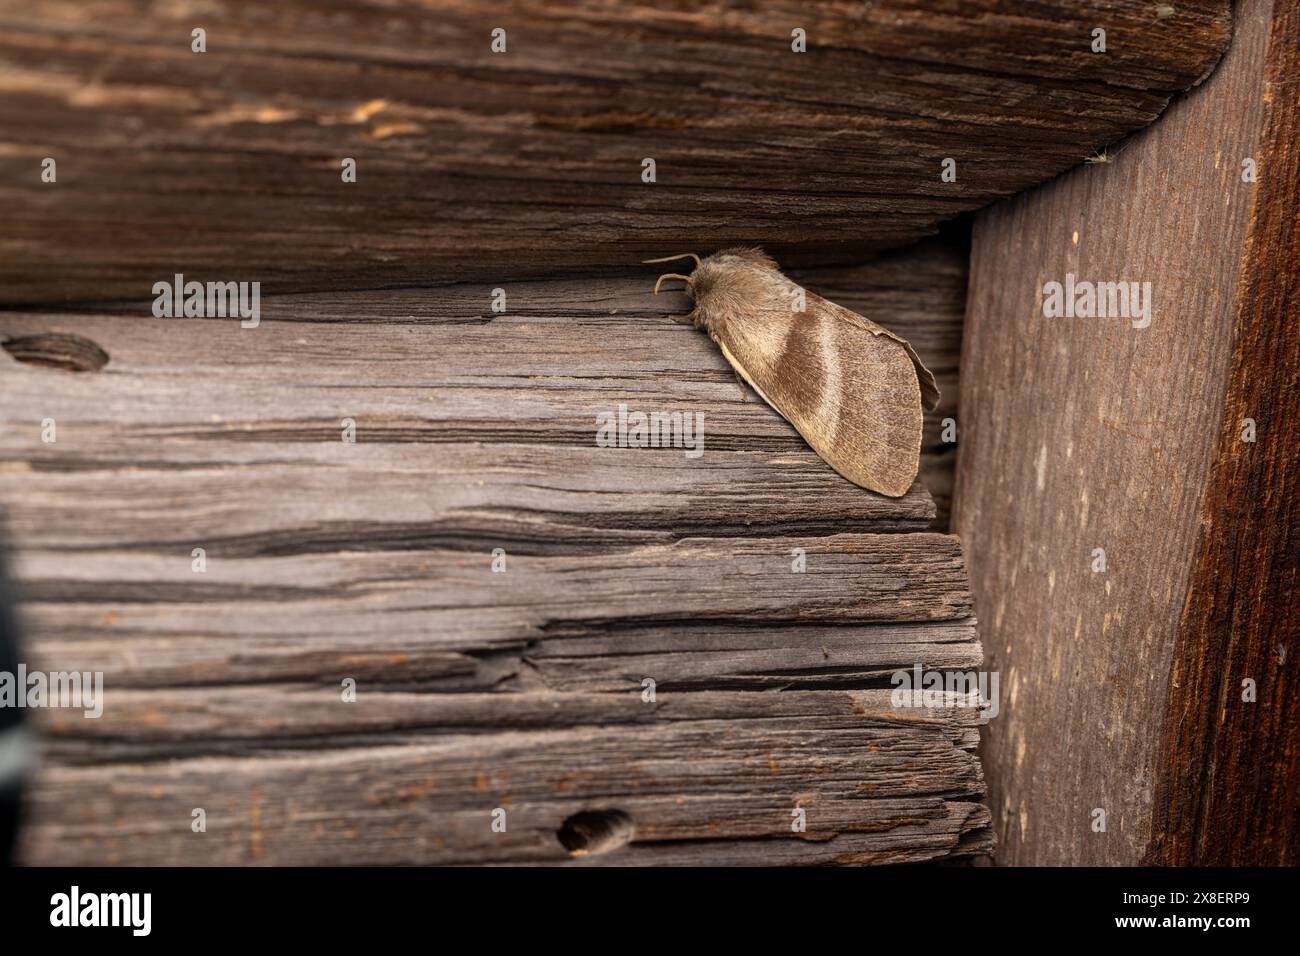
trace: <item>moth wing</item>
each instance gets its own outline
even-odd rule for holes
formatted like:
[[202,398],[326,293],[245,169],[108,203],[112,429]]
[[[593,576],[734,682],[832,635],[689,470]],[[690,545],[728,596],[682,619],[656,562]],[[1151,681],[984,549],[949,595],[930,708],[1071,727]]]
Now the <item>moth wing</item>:
[[895,333],[848,309],[809,293],[809,296],[817,299],[826,306],[837,312],[844,321],[857,324],[878,335],[884,336],[900,344],[905,350],[917,374],[921,396],[922,406],[925,411],[932,411],[937,408],[941,398],[941,393],[933,374],[923,363],[909,342]]
[[937,402],[938,389],[915,355],[904,340],[851,311],[808,293],[806,311],[794,314],[786,308],[762,309],[718,329],[715,336],[726,359],[771,407],[789,421],[809,444],[837,472],[862,487],[896,498],[908,492],[918,472],[922,429],[922,383],[926,378]]

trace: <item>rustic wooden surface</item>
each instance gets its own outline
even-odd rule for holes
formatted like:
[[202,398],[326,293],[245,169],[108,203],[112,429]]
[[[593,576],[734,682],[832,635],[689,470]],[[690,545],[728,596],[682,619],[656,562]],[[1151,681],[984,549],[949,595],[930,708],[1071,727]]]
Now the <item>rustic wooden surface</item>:
[[[268,291],[316,291],[623,269],[642,258],[745,241],[766,243],[784,261],[848,260],[923,236],[944,220],[1048,179],[1159,115],[1171,94],[1195,84],[1213,68],[1231,32],[1228,0],[1183,0],[1162,18],[1156,4],[1123,0],[1021,4],[1006,0],[850,2],[670,5],[653,0],[482,3],[386,2],[170,5],[136,0],[5,0],[0,6],[0,202],[6,217],[0,248],[0,294],[9,304],[137,297],[178,271],[192,278],[265,282]],[[508,53],[490,53],[491,29],[507,29]],[[808,53],[791,53],[791,29],[807,30]],[[358,160],[357,183],[341,182],[342,158]],[[207,53],[191,53],[190,32],[207,29]],[[1091,52],[1093,28],[1107,30],[1107,53]],[[57,183],[39,179],[45,157],[57,160]],[[957,182],[940,180],[944,158],[957,160]],[[640,181],[645,157],[657,161],[657,182]]]
[[[1295,862],[1297,761],[1296,668],[1281,655],[1295,643],[1295,185],[1294,4],[1250,1],[1238,5],[1236,38],[1215,75],[1112,156],[976,217],[962,380],[963,427],[953,522],[966,548],[983,639],[1007,694],[1002,713],[988,728],[984,749],[1001,862],[1016,864],[1132,864],[1140,862]],[[1153,324],[1134,330],[1125,318],[1042,318],[1042,285],[1071,271],[1078,279],[1153,282]],[[1237,442],[1247,414],[1261,422],[1256,445]],[[1240,682],[1248,676],[1259,682],[1259,702],[1242,703]],[[1259,160],[1259,186],[1241,181],[1244,157]],[[1095,548],[1105,549],[1106,572],[1092,571]],[[1105,833],[1092,829],[1097,808],[1107,812]]]
[[[1234,349],[1214,457],[1201,506],[1198,539],[1170,677],[1148,862],[1176,865],[1295,865],[1300,862],[1300,670],[1293,655],[1300,645],[1300,400],[1300,230],[1300,2],[1275,0],[1265,62],[1263,112],[1255,151],[1265,172],[1254,198],[1232,306]],[[1246,707],[1240,700],[1243,674],[1258,682],[1258,702]],[[1241,442],[1242,422],[1250,417],[1259,423],[1256,443]]]
[[[0,354],[7,398],[0,412],[0,482],[33,667],[105,672],[105,716],[91,721],[66,710],[40,713],[46,759],[35,785],[22,859],[39,863],[908,862],[989,852],[975,709],[892,709],[889,674],[914,664],[971,671],[982,661],[957,539],[930,531],[935,507],[921,483],[896,501],[863,491],[836,475],[762,402],[740,386],[711,342],[669,317],[688,308],[681,293],[652,297],[650,271],[634,278],[508,284],[508,313],[491,313],[488,286],[267,298],[256,330],[229,320],[152,319],[147,303],[78,314],[0,312],[0,339],[25,345]],[[594,416],[623,402],[635,409],[705,413],[705,451],[596,448]],[[923,249],[910,279],[898,262],[819,275],[875,310],[932,266],[951,283],[954,252]],[[558,836],[568,818],[585,811],[629,816],[631,844],[572,858]],[[880,320],[913,339],[925,361],[951,368],[954,314],[902,308]],[[109,356],[98,371],[72,372],[31,361],[96,354],[90,347],[42,346],[52,334],[77,335]],[[791,573],[792,548],[806,549],[807,574]],[[207,810],[207,834],[190,832],[193,808]],[[357,703],[341,702],[340,681],[358,681]],[[807,833],[790,832],[794,808],[807,810]],[[191,571],[192,548],[206,548],[207,572]],[[343,418],[356,420],[356,444],[340,441]],[[506,573],[490,572],[495,547],[507,551]],[[41,442],[43,419],[56,420],[57,443]],[[496,807],[507,810],[507,833],[491,832]],[[645,677],[657,681],[655,703],[641,699]]]
[[[374,691],[351,706],[338,703],[336,689],[265,686],[255,692],[195,693],[167,703],[213,713],[222,727],[257,719],[282,749],[251,758],[219,755],[210,741],[207,756],[103,766],[58,766],[42,776],[24,849],[26,860],[48,862],[239,864],[411,864],[485,862],[573,862],[750,864],[910,862],[989,849],[972,711],[914,712],[900,720],[885,691],[815,691],[804,693],[662,693],[658,705],[643,704],[637,691],[599,696],[505,692],[481,697]],[[568,858],[556,837],[562,822],[578,812],[618,809],[633,819],[634,842],[605,854]],[[291,708],[300,740],[285,740],[275,710]],[[207,809],[208,833],[190,833],[190,810]],[[791,809],[807,811],[808,832],[791,834]],[[507,832],[491,833],[491,811],[507,811]],[[472,723],[486,714],[501,714],[490,733]],[[142,723],[157,728],[157,709],[149,708]]]

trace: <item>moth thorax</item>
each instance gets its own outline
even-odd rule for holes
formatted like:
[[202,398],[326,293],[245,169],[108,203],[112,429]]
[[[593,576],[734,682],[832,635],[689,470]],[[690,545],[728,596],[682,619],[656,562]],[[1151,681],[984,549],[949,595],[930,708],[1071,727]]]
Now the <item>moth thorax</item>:
[[692,316],[696,327],[712,334],[725,324],[728,314],[743,305],[746,293],[743,281],[738,281],[737,270],[720,268],[707,261],[692,274],[691,292],[696,303]]

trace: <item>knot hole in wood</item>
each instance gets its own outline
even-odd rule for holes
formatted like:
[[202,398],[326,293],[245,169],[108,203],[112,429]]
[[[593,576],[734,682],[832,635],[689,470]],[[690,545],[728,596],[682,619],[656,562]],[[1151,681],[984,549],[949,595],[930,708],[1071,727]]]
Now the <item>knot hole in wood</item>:
[[557,832],[557,838],[570,856],[583,856],[607,853],[629,843],[634,836],[635,828],[631,817],[620,809],[582,811],[567,818]]

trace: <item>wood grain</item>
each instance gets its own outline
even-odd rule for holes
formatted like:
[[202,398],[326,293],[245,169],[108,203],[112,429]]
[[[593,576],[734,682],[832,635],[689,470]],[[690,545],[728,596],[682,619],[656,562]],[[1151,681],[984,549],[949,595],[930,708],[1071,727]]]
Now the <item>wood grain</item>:
[[[1263,134],[1265,115],[1294,117],[1295,102],[1276,81],[1278,50],[1295,40],[1287,4],[1239,4],[1235,40],[1215,75],[1112,156],[976,217],[962,379],[963,431],[953,518],[970,558],[974,597],[991,663],[1009,691],[1004,712],[990,725],[984,749],[1001,861],[1014,864],[1136,864],[1161,842],[1168,812],[1173,845],[1158,860],[1279,862],[1294,830],[1293,805],[1275,803],[1297,779],[1293,732],[1280,726],[1292,705],[1282,669],[1267,660],[1291,624],[1280,595],[1294,576],[1294,515],[1281,448],[1294,445],[1294,419],[1272,413],[1290,406],[1295,371],[1282,342],[1282,302],[1291,290],[1293,223],[1278,212],[1294,179],[1294,136],[1285,153]],[[1068,271],[1080,280],[1153,282],[1153,321],[1143,330],[1123,318],[1043,318],[1043,283],[1064,280]],[[1228,434],[1240,435],[1243,402],[1253,404],[1276,431],[1262,445],[1233,448]],[[1212,822],[1203,813],[1220,800],[1276,814],[1266,823]],[[1272,702],[1241,704],[1240,681],[1253,673]],[[1260,161],[1260,185],[1241,179],[1246,156]],[[1257,376],[1270,398],[1239,383]],[[1106,811],[1106,832],[1094,830],[1097,809]],[[1106,570],[1094,572],[1097,548],[1105,550]],[[1233,760],[1257,768],[1229,776]],[[1202,837],[1220,849],[1190,849]]]
[[[1255,196],[1237,280],[1232,337],[1234,349],[1214,459],[1200,508],[1199,535],[1170,675],[1148,862],[1172,865],[1296,865],[1300,858],[1300,671],[1288,657],[1300,644],[1300,332],[1295,316],[1300,297],[1300,239],[1296,219],[1300,190],[1300,3],[1275,2],[1264,76],[1263,113],[1257,150],[1263,174]],[[1242,682],[1247,676],[1257,684],[1255,704],[1244,704]],[[1258,423],[1255,443],[1242,442],[1243,423],[1249,418]]]
[[[36,781],[21,852],[26,863],[890,863],[984,854],[992,848],[976,748],[980,718],[973,706],[905,710],[889,706],[890,674],[913,665],[970,672],[982,662],[958,540],[930,532],[935,506],[921,483],[899,500],[872,495],[838,477],[763,402],[738,384],[710,341],[670,317],[687,309],[684,295],[653,297],[651,269],[639,277],[507,284],[508,312],[492,313],[488,286],[266,297],[257,329],[229,320],[158,319],[128,303],[83,313],[0,312],[0,339],[29,345],[0,355],[7,399],[0,413],[0,483],[33,669],[103,671],[106,712],[96,721],[64,709],[39,713],[46,763]],[[951,369],[957,310],[889,305],[932,272],[952,286],[959,251],[923,248],[907,282],[900,259],[817,275],[915,340],[924,359]],[[596,447],[596,413],[618,407],[705,414],[704,451]],[[628,845],[586,857],[569,855],[558,834],[574,813],[625,813],[636,832]],[[99,370],[75,372],[29,360],[50,354],[42,337],[76,334],[109,356]],[[207,833],[190,831],[193,808],[208,811]],[[358,681],[356,704],[340,699],[344,678]],[[807,810],[807,833],[790,831],[795,808]],[[507,833],[490,829],[496,807],[508,812]],[[506,550],[506,572],[491,572],[493,548]],[[342,442],[342,419],[356,421],[356,444]],[[808,571],[792,574],[793,549],[804,549]],[[207,571],[192,572],[194,547],[205,548]],[[41,441],[46,418],[57,423],[57,442]],[[644,679],[656,681],[656,701],[642,701]]]
[[[615,695],[492,694],[477,698],[372,692],[353,706],[339,703],[336,689],[292,693],[271,687],[241,700],[227,697],[220,724],[257,719],[267,726],[266,706],[290,710],[300,725],[314,709],[322,724],[343,722],[364,741],[343,747],[339,735],[321,740],[277,737],[284,749],[252,758],[217,755],[107,766],[62,766],[45,771],[22,850],[28,860],[116,865],[165,861],[206,865],[289,864],[575,863],[666,864],[897,863],[988,850],[987,811],[978,801],[983,782],[973,750],[978,733],[970,710],[914,711],[900,721],[885,691],[745,694],[664,694],[656,705],[642,703],[638,692]],[[556,837],[561,822],[579,810],[619,810],[632,818],[634,842],[602,856],[568,857]],[[500,709],[502,718],[487,732],[474,733],[449,707],[477,716]],[[191,833],[191,809],[206,809],[207,833]],[[424,734],[399,739],[391,728],[422,722]],[[807,812],[807,832],[791,834],[792,809]],[[506,810],[507,832],[492,832],[492,811]],[[189,708],[204,707],[204,697],[186,696]]]
[[[833,531],[854,520],[862,530],[923,529],[934,510],[920,485],[901,500],[858,494],[814,455],[791,427],[740,384],[705,336],[668,318],[690,308],[681,293],[652,297],[647,279],[511,284],[508,314],[493,314],[488,289],[459,286],[436,293],[404,291],[349,297],[304,295],[265,300],[261,327],[242,330],[236,322],[155,319],[127,312],[71,315],[9,312],[0,316],[0,336],[16,337],[76,331],[112,356],[101,373],[52,377],[48,370],[11,362],[6,366],[7,412],[13,425],[0,440],[25,463],[10,465],[15,530],[40,527],[49,541],[74,542],[87,531],[59,495],[103,494],[122,504],[102,516],[132,540],[163,540],[180,507],[187,531],[237,549],[274,548],[274,519],[238,495],[251,480],[272,482],[295,491],[274,509],[328,542],[371,523],[370,534],[392,540],[453,540],[475,512],[495,513],[515,526],[522,547],[562,547],[565,537],[665,541],[686,532],[738,533],[750,527]],[[694,460],[680,450],[596,448],[596,415],[623,404],[635,409],[705,414],[704,455]],[[953,314],[871,307],[895,329],[912,337],[924,361],[952,368]],[[839,289],[857,289],[863,302],[880,304],[889,271],[837,270]],[[105,472],[128,467],[136,478],[127,501]],[[39,424],[48,415],[60,422],[60,445],[44,445]],[[172,473],[182,466],[211,493],[195,496]],[[357,445],[340,442],[344,418],[356,421]],[[168,482],[187,491],[179,501],[159,497]],[[243,539],[260,528],[269,540]],[[596,528],[607,511],[619,519]]]
[[[917,0],[678,4],[650,0],[483,3],[388,2],[162,5],[136,0],[0,3],[0,205],[6,210],[0,285],[8,304],[147,297],[153,283],[181,272],[201,280],[262,281],[269,291],[322,291],[626,269],[641,258],[744,241],[767,244],[787,264],[852,259],[925,236],[940,222],[1050,178],[1158,116],[1172,94],[1198,82],[1214,67],[1231,33],[1228,0],[1185,0],[1162,18],[1153,4],[1119,0],[943,3]],[[190,52],[191,29],[207,29],[207,53]],[[491,30],[507,29],[507,53],[490,52]],[[791,53],[791,30],[807,30],[808,52]],[[341,182],[344,157],[357,159],[357,182]],[[642,159],[656,159],[657,182],[642,183]],[[1107,30],[1107,52],[1092,53],[1092,30]],[[41,182],[43,159],[57,161],[57,182]],[[945,157],[957,160],[957,181],[940,179]]]

